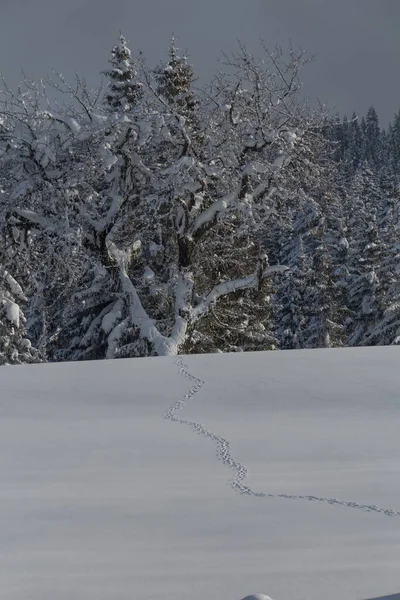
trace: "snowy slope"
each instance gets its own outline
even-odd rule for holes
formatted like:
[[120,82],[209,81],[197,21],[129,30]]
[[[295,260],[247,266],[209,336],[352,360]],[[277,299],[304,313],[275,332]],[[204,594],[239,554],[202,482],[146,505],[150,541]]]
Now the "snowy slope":
[[225,355],[190,356],[183,359],[161,358],[1,368],[0,373],[0,588],[6,600],[204,600],[235,600],[260,591],[277,600],[358,600],[400,593],[400,353],[398,348],[378,348]]

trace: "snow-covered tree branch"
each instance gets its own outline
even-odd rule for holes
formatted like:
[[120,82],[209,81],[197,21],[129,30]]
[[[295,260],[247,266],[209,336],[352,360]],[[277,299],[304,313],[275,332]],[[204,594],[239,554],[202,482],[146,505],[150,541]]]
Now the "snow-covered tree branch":
[[[154,70],[147,68],[143,56],[133,58],[123,35],[112,49],[103,87],[91,92],[79,76],[71,85],[59,74],[47,83],[24,81],[15,93],[4,82],[0,115],[0,262],[19,281],[25,296],[26,334],[48,360],[82,359],[203,352],[342,345],[346,339],[364,343],[397,337],[398,284],[394,274],[395,232],[376,207],[368,206],[356,182],[342,197],[329,136],[333,125],[324,110],[312,110],[301,97],[300,70],[309,62],[303,52],[269,49],[262,43],[260,60],[240,44],[236,53],[222,61],[221,71],[203,91],[195,89],[195,70],[172,38],[167,58]],[[3,311],[9,315],[16,295],[3,277]],[[376,116],[370,111],[364,134],[368,139],[379,134]],[[370,141],[365,146],[370,161],[379,161],[379,148]],[[360,133],[353,120],[346,125],[355,139]],[[366,255],[361,264],[354,257],[362,252]],[[365,185],[368,175],[359,175]]]

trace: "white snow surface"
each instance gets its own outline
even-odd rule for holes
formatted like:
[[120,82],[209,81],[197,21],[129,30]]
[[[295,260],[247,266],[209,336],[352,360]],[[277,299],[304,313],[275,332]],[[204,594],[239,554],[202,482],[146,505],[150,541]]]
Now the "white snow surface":
[[400,593],[400,351],[398,347],[212,355],[2,367],[0,371],[0,589],[5,600],[237,600],[241,598],[285,600],[358,600]]

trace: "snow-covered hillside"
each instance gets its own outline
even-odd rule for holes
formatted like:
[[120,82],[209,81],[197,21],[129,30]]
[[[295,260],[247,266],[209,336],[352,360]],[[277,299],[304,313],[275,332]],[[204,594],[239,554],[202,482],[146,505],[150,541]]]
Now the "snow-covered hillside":
[[5,600],[237,600],[260,591],[277,600],[361,600],[400,592],[400,373],[400,350],[395,348],[306,351],[160,358],[13,367],[0,369],[0,589]]

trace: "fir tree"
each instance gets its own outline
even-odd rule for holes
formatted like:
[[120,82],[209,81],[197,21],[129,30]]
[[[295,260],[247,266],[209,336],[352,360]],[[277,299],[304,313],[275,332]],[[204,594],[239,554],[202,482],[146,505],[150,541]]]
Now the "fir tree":
[[0,365],[7,364],[18,364],[40,362],[38,355],[27,336],[26,327],[26,319],[20,305],[26,303],[27,299],[21,287],[11,274],[0,265]]
[[311,269],[306,280],[306,291],[304,295],[305,309],[307,324],[304,331],[305,347],[310,348],[325,348],[341,346],[341,340],[343,336],[343,321],[339,318],[341,305],[337,302],[337,287],[335,282],[333,264],[326,245],[316,246],[313,256]]
[[369,163],[371,167],[378,168],[382,165],[381,146],[381,139],[378,115],[373,106],[368,110],[365,122],[365,160]]
[[349,252],[349,271],[348,290],[349,304],[352,320],[349,324],[349,345],[366,345],[369,333],[373,328],[378,317],[384,282],[380,276],[380,269],[383,253],[383,246],[379,224],[377,217],[382,199],[382,191],[378,177],[372,169],[365,167],[356,174],[349,193],[350,195],[348,206],[350,212],[349,221],[351,236]]
[[386,253],[386,261],[387,290],[385,294],[381,299],[383,306],[378,319],[375,320],[375,326],[369,333],[367,340],[368,345],[400,345],[400,252],[398,244],[394,244]]
[[394,172],[398,174],[400,165],[400,109],[396,114],[393,121],[389,126],[388,133],[388,141],[390,161]]
[[366,120],[364,116],[363,116],[360,123],[360,132],[361,136],[360,145],[360,165],[363,165],[367,160],[367,131]]
[[398,233],[400,229],[400,197],[399,186],[393,174],[384,173],[381,178],[382,200],[378,214],[377,223],[381,244],[380,260],[376,266],[381,285],[379,290],[378,305],[375,309],[374,328],[368,334],[367,341],[368,345],[385,345],[400,344],[400,246],[398,242]]
[[113,47],[111,54],[111,68],[104,73],[108,79],[108,84],[105,96],[105,104],[114,110],[119,110],[125,112],[129,112],[139,103],[143,96],[143,85],[138,79],[136,70],[134,64],[131,59],[131,52],[127,45],[125,38],[121,35],[119,40],[119,44]]
[[305,254],[302,235],[299,235],[295,243],[289,264],[290,268],[283,276],[277,291],[275,311],[276,313],[276,333],[280,349],[298,349],[306,347],[305,330],[307,322],[307,318],[305,313],[306,303],[305,299],[307,283],[310,267],[309,263],[310,257]]
[[174,37],[172,37],[169,50],[169,58],[167,64],[156,68],[154,72],[157,84],[157,93],[164,98],[174,111],[185,119],[191,133],[199,129],[199,124],[197,113],[199,106],[199,102],[193,91],[194,71],[185,54],[180,56]]
[[359,168],[361,160],[362,144],[362,136],[358,118],[355,112],[353,113],[348,126],[348,137],[347,160],[351,167],[351,172],[354,173]]

